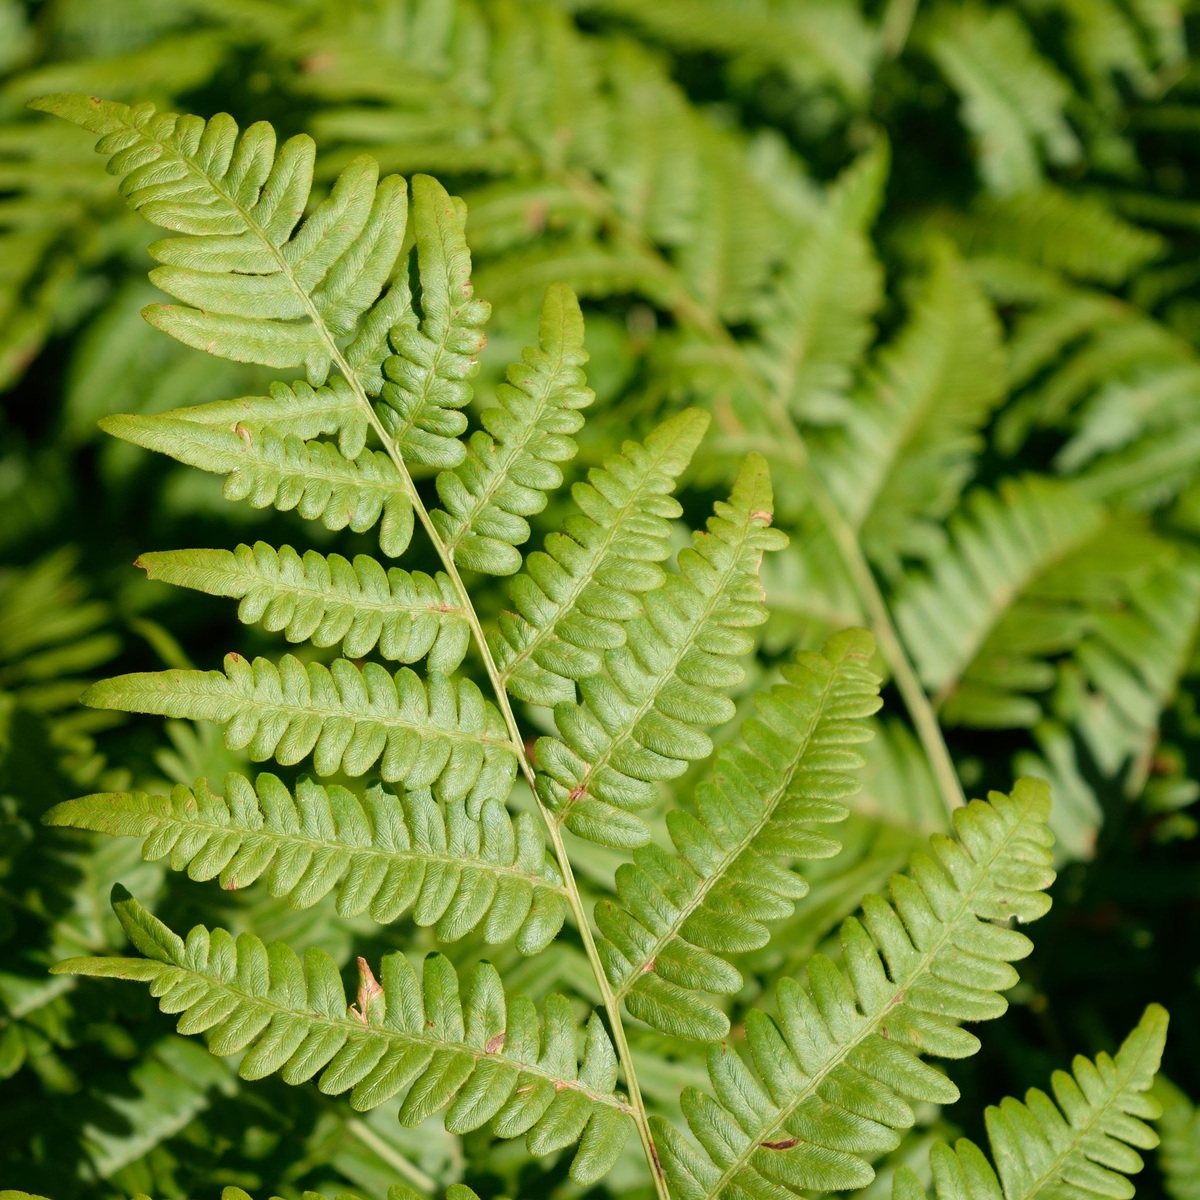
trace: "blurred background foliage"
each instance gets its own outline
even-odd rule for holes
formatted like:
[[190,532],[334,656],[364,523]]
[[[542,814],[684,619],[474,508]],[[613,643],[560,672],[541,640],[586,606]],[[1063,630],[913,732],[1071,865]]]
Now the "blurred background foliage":
[[[405,922],[384,933],[337,919],[327,903],[297,914],[256,886],[234,894],[175,880],[130,844],[37,825],[46,807],[85,792],[222,775],[232,758],[209,727],[125,720],[75,707],[83,682],[103,671],[215,663],[229,648],[255,654],[270,640],[209,599],[148,583],[128,566],[141,550],[264,539],[308,546],[331,537],[286,515],[224,506],[218,483],[100,436],[96,420],[266,390],[259,371],[193,354],[141,322],[149,228],[124,209],[87,138],[24,109],[45,91],[83,91],[314,134],[325,181],[362,149],[391,171],[432,173],[467,200],[478,293],[496,306],[480,397],[530,333],[545,284],[565,279],[584,297],[597,413],[585,431],[580,471],[684,403],[704,405],[717,419],[682,498],[699,515],[746,449],[770,456],[792,545],[765,577],[772,612],[746,698],[785,654],[868,616],[811,487],[814,470],[869,560],[970,794],[1039,773],[1054,784],[1061,873],[1021,984],[978,1059],[954,1067],[967,1115],[1041,1080],[1075,1052],[1111,1048],[1151,998],[1176,1013],[1166,1061],[1164,1149],[1138,1183],[1145,1195],[1198,1195],[1200,1063],[1200,862],[1196,802],[1200,772],[1200,61],[1192,52],[1200,17],[1182,0],[54,0],[0,0],[0,779],[0,1183],[58,1197],[211,1196],[224,1184],[289,1197],[322,1185],[380,1197],[396,1181],[428,1194],[464,1177],[464,1148],[435,1124],[405,1132],[386,1108],[358,1117],[343,1103],[273,1081],[245,1086],[130,989],[45,975],[56,959],[120,947],[106,895],[119,877],[177,928],[194,920],[325,947],[341,961],[428,937]],[[841,856],[811,868],[812,895],[753,965],[747,1000],[809,955],[943,818],[935,786],[898,698],[892,692]],[[572,1195],[563,1166],[531,1164],[519,1146],[494,1146],[466,1179],[486,1195]],[[566,940],[560,956],[499,963],[513,985],[541,995],[564,980],[588,995],[587,971]],[[648,1099],[672,1098],[700,1067],[637,1038]],[[954,1126],[931,1110],[893,1158],[904,1162]],[[599,895],[612,886],[610,864],[591,854],[586,885]],[[601,1190],[637,1190],[636,1159]],[[485,615],[503,602],[493,586],[477,598]]]

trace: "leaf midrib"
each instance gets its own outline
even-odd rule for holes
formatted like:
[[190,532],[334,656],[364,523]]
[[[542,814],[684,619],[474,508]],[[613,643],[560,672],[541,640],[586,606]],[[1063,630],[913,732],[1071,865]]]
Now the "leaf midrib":
[[[737,1156],[711,1189],[705,1193],[704,1200],[717,1200],[724,1190],[746,1167],[763,1142],[770,1141],[802,1103],[815,1093],[819,1085],[856,1049],[870,1038],[877,1035],[878,1028],[903,1000],[906,993],[931,967],[937,956],[949,941],[966,913],[975,914],[968,904],[989,880],[992,866],[1024,830],[1025,820],[1021,813],[985,862],[977,864],[977,875],[972,888],[962,895],[962,900],[952,917],[944,923],[942,932],[927,951],[923,953],[903,983],[897,986],[891,998],[880,1006],[874,1016],[864,1014],[864,1023],[858,1032],[817,1072],[808,1078],[807,1084],[790,1103],[780,1109],[778,1115],[751,1138],[747,1148]],[[856,993],[855,1008],[860,1004]]]
[[[730,559],[701,610],[692,621],[688,632],[674,649],[667,666],[658,672],[655,684],[616,736],[606,734],[608,745],[595,761],[589,764],[580,783],[571,791],[578,793],[553,813],[556,824],[561,827],[579,799],[590,795],[597,773],[608,764],[613,755],[632,736],[644,717],[654,706],[659,694],[675,677],[680,663],[693,646],[698,633],[710,620],[714,612],[726,599],[724,594],[726,586],[742,567],[742,557],[753,532],[760,528],[749,514],[744,524],[738,527],[738,536],[732,547]],[[682,573],[676,577],[695,590],[695,585]],[[718,540],[717,535],[710,532],[702,536]]]
[[824,706],[833,687],[838,681],[838,662],[834,667],[826,684],[821,691],[821,699],[802,739],[800,747],[792,758],[781,783],[764,802],[760,814],[747,835],[722,857],[715,870],[701,879],[700,885],[686,905],[680,908],[676,918],[664,933],[655,937],[651,952],[642,956],[625,981],[614,993],[619,1002],[631,991],[657,955],[677,937],[684,923],[702,904],[712,889],[720,883],[731,864],[751,845],[774,816],[775,809],[787,792],[811,744],[812,739],[825,716]]
[[[578,1078],[566,1079],[547,1070],[539,1065],[529,1064],[498,1054],[490,1055],[477,1047],[452,1040],[421,1036],[383,1025],[363,1024],[346,1017],[336,1018],[314,1013],[310,1010],[302,1013],[287,1007],[269,996],[254,995],[193,968],[174,963],[164,963],[146,959],[99,959],[108,964],[125,963],[144,969],[148,961],[161,971],[172,971],[203,982],[209,991],[222,992],[245,1004],[269,1010],[273,1015],[301,1021],[306,1026],[318,1025],[348,1030],[349,1038],[373,1036],[409,1045],[470,1055],[477,1063],[484,1060],[504,1062],[524,1073],[532,1074],[556,1086],[557,1090],[571,1089],[586,1096],[593,1102],[631,1115],[631,1107],[616,1095],[596,1092],[581,1085]],[[195,1009],[196,1004],[190,1004],[181,1016]],[[69,962],[61,965],[63,970],[70,966]]]

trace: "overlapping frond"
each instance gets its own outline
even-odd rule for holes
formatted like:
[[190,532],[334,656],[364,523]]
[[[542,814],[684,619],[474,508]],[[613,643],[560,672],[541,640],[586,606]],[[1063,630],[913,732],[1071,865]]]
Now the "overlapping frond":
[[500,713],[472,681],[431,673],[424,680],[406,667],[394,673],[371,661],[359,667],[342,658],[327,666],[286,655],[277,664],[260,657],[251,662],[230,653],[222,671],[175,670],[128,674],[93,685],[85,695],[85,702],[95,707],[216,721],[224,726],[228,746],[247,750],[256,762],[273,756],[282,764],[294,764],[312,753],[316,773],[326,776],[340,770],[357,777],[377,764],[382,779],[414,789],[429,787],[444,801],[467,799],[474,815],[486,799],[506,799],[515,775],[517,759]]
[[753,454],[746,459],[727,503],[719,503],[706,531],[693,534],[693,546],[678,555],[680,570],[642,598],[643,613],[624,624],[625,643],[604,653],[605,673],[580,680],[581,702],[565,701],[554,708],[560,738],[542,737],[536,747],[539,794],[556,821],[578,835],[605,845],[633,847],[648,841],[648,829],[636,812],[654,803],[657,781],[677,777],[690,761],[706,758],[713,746],[704,729],[731,719],[735,706],[725,693],[741,681],[745,672],[737,659],[754,648],[750,630],[767,618],[758,570],[764,552],[786,545],[786,535],[772,528],[772,491],[765,459]]
[[574,294],[563,283],[550,286],[542,308],[538,347],[525,349],[521,362],[508,367],[507,380],[497,387],[498,404],[484,410],[479,419],[485,428],[472,434],[463,463],[438,475],[437,488],[443,507],[431,515],[446,547],[458,565],[494,575],[514,574],[523,560],[515,547],[527,541],[531,532],[525,518],[543,510],[548,492],[562,485],[563,477],[557,463],[574,458],[577,448],[572,436],[584,423],[579,412],[595,398],[581,369],[588,356],[583,345],[583,317]]
[[[894,608],[899,627],[927,687],[943,704],[943,719],[987,727],[1033,723],[1041,710],[1023,693],[1048,689],[1055,676],[1044,655],[1070,648],[1084,632],[1086,606],[1063,601],[1086,595],[1089,573],[1112,571],[1117,543],[1104,510],[1070,485],[1037,477],[1003,482],[997,492],[977,491],[968,496],[962,511],[950,521],[950,547],[933,561],[927,574],[909,576],[898,593]],[[1090,562],[1080,564],[1071,560],[1097,541],[1103,530],[1109,537]]]
[[616,872],[617,901],[602,901],[595,914],[603,938],[598,947],[615,992],[632,1014],[666,1033],[712,1041],[728,1033],[729,1020],[703,993],[736,993],[743,977],[727,956],[764,946],[770,937],[767,922],[788,916],[809,887],[791,868],[794,861],[836,855],[841,843],[819,827],[843,820],[849,811],[840,801],[857,787],[856,770],[864,761],[854,748],[870,736],[864,719],[878,708],[878,681],[867,666],[873,649],[870,635],[854,630],[831,639],[822,654],[804,654],[783,668],[784,682],[756,698],[758,714],[742,724],[743,744],[722,746],[698,788],[691,808],[669,812],[667,822],[674,854],[652,844],[641,848]]
[[913,1102],[949,1103],[958,1097],[953,1083],[918,1057],[922,1054],[958,1059],[975,1053],[979,1041],[960,1024],[999,1017],[1007,1008],[1002,993],[1018,981],[1011,963],[1029,954],[1031,942],[1005,922],[1035,920],[1050,908],[1045,890],[1052,881],[1047,788],[1039,781],[1020,781],[1010,797],[993,792],[988,803],[976,801],[955,813],[955,839],[936,834],[929,853],[914,856],[907,875],[892,879],[892,902],[868,895],[860,918],[842,924],[843,966],[820,954],[809,960],[807,986],[784,978],[774,996],[775,1017],[754,1009],[746,1019],[746,1037],[753,1069],[732,1046],[712,1047],[708,1069],[715,1098],[691,1088],[682,1095],[683,1111],[698,1147],[661,1119],[653,1122],[667,1177],[680,1200],[741,1197],[766,1200],[810,1190],[836,1190],[865,1186],[874,1176],[868,1158],[893,1148],[914,1119]]
[[507,690],[522,700],[547,705],[576,698],[575,682],[601,673],[605,651],[624,644],[626,623],[641,613],[641,595],[661,585],[665,575],[659,564],[670,556],[671,521],[683,511],[671,495],[676,478],[685,470],[707,426],[708,416],[690,409],[663,422],[643,443],[625,442],[620,453],[573,487],[574,509],[564,521],[563,532],[548,535],[544,550],[529,554],[524,571],[511,581],[510,592],[516,611],[503,613],[489,642]]
[[231,772],[218,795],[203,778],[190,788],[177,786],[169,796],[137,792],[99,793],[56,806],[45,817],[46,823],[144,839],[143,856],[148,860],[168,858],[170,866],[197,880],[218,879],[223,889],[242,888],[262,877],[273,895],[305,909],[336,889],[338,914],[347,918],[366,911],[375,922],[388,925],[410,910],[417,925],[432,926],[440,941],[452,942],[477,928],[488,945],[515,939],[522,953],[536,954],[554,939],[568,911],[561,876],[547,852],[536,818],[526,812],[513,818],[497,800],[485,800],[476,819],[469,816],[462,800],[439,805],[427,789],[395,795],[375,785],[361,799],[337,784],[327,787],[302,778],[292,793],[277,777],[263,772],[253,781]]
[[1077,160],[1081,147],[1064,113],[1072,93],[1068,83],[1038,49],[1018,11],[968,4],[940,6],[922,31],[921,43],[962,99],[962,118],[975,139],[978,167],[984,183],[997,195],[1011,195],[1035,188],[1041,179],[1043,159],[1054,165],[1063,166]]
[[1005,394],[1005,366],[1000,325],[995,312],[958,257],[943,245],[903,332],[884,351],[842,425],[830,439],[819,460],[820,469],[841,508],[860,530],[865,550],[877,561],[893,567],[899,555],[930,550],[931,522],[940,521],[953,506],[981,448],[983,425]]
[[469,645],[470,627],[453,583],[443,571],[431,576],[394,567],[386,569],[366,554],[350,560],[336,554],[322,555],[309,549],[302,556],[288,545],[277,550],[261,541],[252,546],[240,545],[233,551],[201,549],[142,553],[136,561],[149,578],[239,600],[238,618],[249,625],[260,621],[269,632],[283,631],[288,640],[325,647],[341,643],[346,658],[361,658],[376,648],[383,658],[408,664],[426,656],[430,670],[447,674],[459,666]]
[[1155,1097],[1162,1105],[1162,1116],[1157,1126],[1161,1139],[1157,1160],[1166,1190],[1173,1200],[1196,1200],[1200,1195],[1200,1111],[1180,1089],[1160,1076],[1155,1085]]
[[[938,1200],[1028,1200],[1047,1195],[1068,1196],[1075,1200],[1131,1200],[1135,1189],[1126,1176],[1139,1172],[1144,1164],[1137,1150],[1153,1149],[1159,1137],[1146,1122],[1159,1116],[1162,1108],[1149,1092],[1162,1056],[1168,1016],[1158,1005],[1151,1005],[1114,1057],[1103,1053],[1092,1060],[1077,1055],[1070,1071],[1056,1071],[1052,1078],[1053,1099],[1039,1089],[1030,1089],[1023,1103],[1010,1097],[986,1111],[987,1130],[995,1168],[972,1142],[961,1138],[953,1148],[941,1143],[932,1150],[933,1196]],[[901,1167],[894,1179],[892,1200],[928,1200],[928,1194],[909,1167]]]
[[421,973],[398,951],[382,958],[379,981],[362,958],[357,1002],[349,1006],[333,959],[313,947],[301,959],[288,946],[198,925],[182,940],[122,890],[116,889],[113,902],[131,942],[146,958],[73,958],[54,968],[59,973],[145,981],[164,1012],[178,1013],[181,1034],[207,1033],[209,1049],[220,1056],[246,1051],[237,1068],[244,1079],[258,1079],[278,1072],[291,1085],[319,1076],[318,1087],[328,1095],[348,1093],[352,1108],[371,1109],[404,1091],[399,1121],[412,1127],[445,1108],[446,1129],[460,1134],[488,1125],[498,1137],[525,1136],[530,1153],[542,1155],[580,1143],[571,1168],[576,1182],[591,1183],[609,1170],[630,1131],[627,1102],[615,1090],[618,1062],[599,1018],[593,1015],[587,1024],[582,1062],[576,1054],[576,1019],[565,997],[548,996],[542,1016],[527,998],[506,999],[497,971],[485,961],[462,984],[449,960],[438,954],[426,959]]

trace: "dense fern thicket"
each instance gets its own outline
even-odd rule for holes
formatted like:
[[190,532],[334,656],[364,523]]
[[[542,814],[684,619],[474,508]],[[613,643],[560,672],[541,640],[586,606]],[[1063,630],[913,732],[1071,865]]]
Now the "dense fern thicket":
[[0,1174],[0,1196],[123,1197],[637,1197],[768,1200],[828,1192],[916,1198],[1200,1196],[1200,823],[1200,346],[1199,13],[1177,0],[0,0]]

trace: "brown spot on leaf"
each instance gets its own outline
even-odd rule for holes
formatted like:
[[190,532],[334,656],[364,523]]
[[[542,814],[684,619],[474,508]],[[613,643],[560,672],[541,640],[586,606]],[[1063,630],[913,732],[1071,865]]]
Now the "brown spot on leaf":
[[484,1049],[486,1054],[491,1055],[499,1053],[504,1048],[505,1042],[505,1033],[501,1032],[491,1036],[486,1042]]
[[799,1139],[795,1137],[791,1137],[775,1141],[767,1141],[760,1143],[763,1148],[776,1151],[784,1151],[789,1150],[795,1147],[799,1144]]

